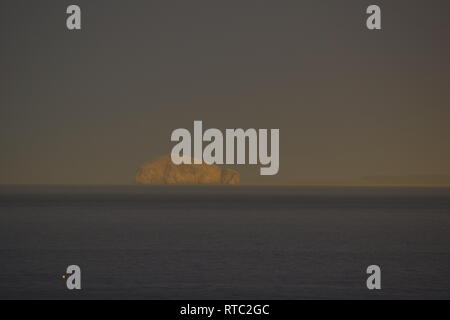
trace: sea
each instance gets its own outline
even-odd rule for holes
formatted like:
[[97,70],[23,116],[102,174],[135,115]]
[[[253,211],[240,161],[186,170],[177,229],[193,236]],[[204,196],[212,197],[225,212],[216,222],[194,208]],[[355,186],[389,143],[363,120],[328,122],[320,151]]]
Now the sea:
[[[450,188],[319,187],[211,186],[77,186],[0,186],[0,299],[143,299],[162,300],[193,299],[260,300],[335,299],[450,299]],[[69,290],[67,286],[67,266],[78,265],[81,271],[81,290]],[[372,265],[380,266],[381,290],[369,290],[366,283],[369,276],[366,269]]]

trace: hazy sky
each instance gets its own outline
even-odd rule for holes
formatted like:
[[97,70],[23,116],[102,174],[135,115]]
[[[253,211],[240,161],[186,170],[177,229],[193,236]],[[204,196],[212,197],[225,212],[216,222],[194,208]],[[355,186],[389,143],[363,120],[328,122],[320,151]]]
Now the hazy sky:
[[[132,182],[138,165],[171,150],[170,134],[176,127],[192,128],[193,120],[203,120],[204,127],[229,128],[280,128],[280,172],[276,177],[259,177],[259,166],[239,167],[244,183],[284,183],[313,178],[345,178],[381,174],[450,173],[450,1],[411,0],[381,1],[349,0],[241,1],[224,0],[92,1],[35,1],[1,0],[0,184],[40,183],[45,184],[124,184]],[[365,26],[365,9],[372,3],[382,7],[382,31],[368,31]],[[74,2],[82,7],[82,31],[71,32],[66,29],[66,7]]]

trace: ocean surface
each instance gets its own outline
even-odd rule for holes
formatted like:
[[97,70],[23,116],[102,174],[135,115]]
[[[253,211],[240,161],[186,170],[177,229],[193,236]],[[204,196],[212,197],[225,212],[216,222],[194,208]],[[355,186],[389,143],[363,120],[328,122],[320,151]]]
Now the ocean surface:
[[[0,299],[414,299],[450,299],[450,189],[417,188],[227,187],[131,187],[0,187]],[[80,265],[82,272],[82,290],[68,290],[62,277],[68,265]],[[380,265],[382,290],[370,292],[366,287],[366,268],[373,264]]]

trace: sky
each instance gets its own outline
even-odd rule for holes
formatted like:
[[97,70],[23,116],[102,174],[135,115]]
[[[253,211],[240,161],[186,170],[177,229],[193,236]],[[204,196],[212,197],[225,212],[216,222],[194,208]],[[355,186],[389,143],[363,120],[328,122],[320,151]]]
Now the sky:
[[[47,1],[1,0],[0,163],[0,184],[132,184],[138,166],[171,150],[170,133],[177,128],[192,128],[194,120],[202,120],[204,128],[280,128],[280,170],[277,176],[260,177],[259,166],[234,166],[242,175],[242,183],[287,184],[316,179],[347,179],[375,175],[450,174],[450,40],[450,2],[435,0],[367,1],[363,0],[253,1],[167,0],[145,1]],[[66,7],[76,2],[82,9],[82,31],[66,30]],[[382,8],[382,31],[369,31],[366,27],[366,8],[373,3]]]

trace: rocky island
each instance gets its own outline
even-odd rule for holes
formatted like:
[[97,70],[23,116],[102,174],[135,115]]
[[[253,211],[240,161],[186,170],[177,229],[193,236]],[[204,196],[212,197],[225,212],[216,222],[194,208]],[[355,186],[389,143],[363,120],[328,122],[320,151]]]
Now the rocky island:
[[138,184],[151,185],[202,185],[206,184],[227,185],[236,185],[240,183],[240,174],[234,170],[220,167],[216,165],[200,164],[184,164],[176,165],[172,163],[170,155],[164,155],[139,167],[134,181]]

